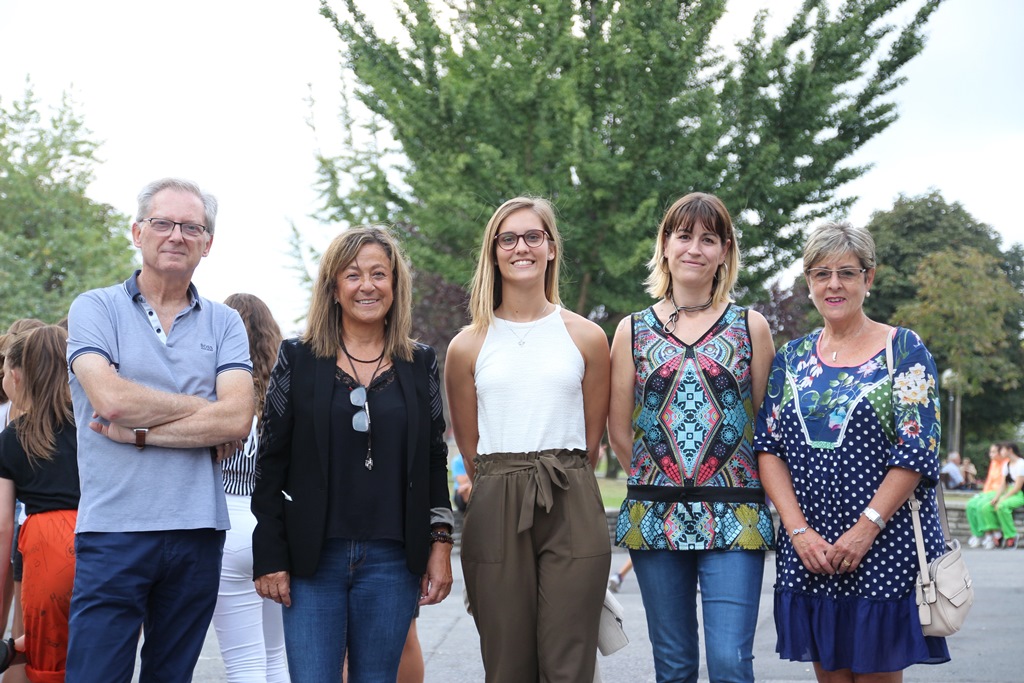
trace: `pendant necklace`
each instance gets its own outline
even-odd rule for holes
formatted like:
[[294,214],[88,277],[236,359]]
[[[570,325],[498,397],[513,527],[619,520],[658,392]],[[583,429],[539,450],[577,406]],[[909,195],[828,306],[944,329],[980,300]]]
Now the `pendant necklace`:
[[[857,332],[847,338],[847,341],[855,339],[858,337],[865,327],[867,323],[867,319],[862,324],[860,328],[858,328]],[[837,359],[838,349],[831,353],[831,359],[834,363]],[[830,345],[833,341],[830,338]]]
[[[340,345],[342,350],[349,362],[353,372],[353,377],[359,386],[363,387],[365,392],[365,398],[362,409],[366,411],[367,421],[367,453],[364,462],[364,467],[368,470],[372,471],[374,464],[372,453],[372,435],[371,424],[369,416],[369,403],[370,387],[377,375],[382,364],[384,353],[383,347],[380,355],[376,359],[368,361],[353,358],[348,352],[342,339]],[[376,361],[377,364],[368,384],[363,386],[354,365],[354,361],[368,364]]]
[[[513,326],[512,322],[504,319],[502,319],[505,323],[509,331],[516,337],[518,346],[523,347],[526,342],[526,338],[538,324],[542,320],[547,316],[547,313],[542,313],[541,317],[534,320],[532,325],[528,328],[524,334],[520,336]],[[546,312],[546,304],[544,309]]]
[[670,335],[674,330],[678,321],[679,312],[689,313],[703,311],[711,307],[713,300],[713,293],[705,303],[693,306],[677,305],[674,300],[674,295],[670,295],[666,300],[674,309],[663,326],[664,331]]

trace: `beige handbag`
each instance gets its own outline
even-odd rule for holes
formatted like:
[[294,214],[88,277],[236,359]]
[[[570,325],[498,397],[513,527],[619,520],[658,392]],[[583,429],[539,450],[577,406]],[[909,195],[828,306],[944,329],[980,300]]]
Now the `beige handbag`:
[[[922,631],[925,636],[943,637],[951,635],[960,630],[974,601],[972,582],[962,554],[959,541],[951,536],[948,525],[941,484],[936,487],[937,502],[942,530],[949,551],[927,564],[920,515],[920,502],[912,492],[908,502],[911,510],[915,541],[920,570],[915,583],[916,599]],[[893,337],[897,331],[894,327],[887,337],[886,358],[890,380],[894,373]]]
[[[927,636],[943,637],[952,635],[960,630],[974,601],[972,581],[962,555],[959,541],[953,538],[945,543],[949,550],[927,565],[919,512],[920,502],[912,495],[908,503],[911,509],[920,572],[916,581],[916,601],[923,633]],[[940,499],[940,516],[945,537],[950,539],[945,517],[945,508]]]

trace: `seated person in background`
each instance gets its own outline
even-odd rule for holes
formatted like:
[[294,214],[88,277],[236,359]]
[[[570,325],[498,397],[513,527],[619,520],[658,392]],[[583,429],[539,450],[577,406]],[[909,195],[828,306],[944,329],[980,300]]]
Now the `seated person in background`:
[[[1024,504],[1024,494],[1020,494],[1024,482],[1024,460],[1020,456],[1019,446],[1012,441],[1001,444],[995,444],[1001,463],[1000,480],[995,490],[986,490],[972,497],[965,506],[965,512],[972,533],[968,543],[969,548],[980,545],[986,549],[1001,547],[1014,547],[1016,543],[1016,533],[1012,516],[1014,509]],[[993,456],[992,463],[997,462]]]
[[454,491],[452,500],[459,511],[465,513],[472,489],[472,483],[468,477],[462,455],[457,453],[451,461],[451,468],[453,479],[453,487]]
[[978,489],[977,478],[977,469],[970,458],[964,457],[962,461],[960,469],[964,479],[963,488],[973,490]]
[[1001,447],[1001,451],[1008,461],[1003,467],[1004,485],[991,501],[990,505],[999,528],[993,535],[993,545],[983,544],[984,548],[999,547],[1012,548],[1016,546],[1017,533],[1013,517],[1014,510],[1024,505],[1024,462],[1018,444],[1014,442],[1008,442]]
[[1001,489],[1004,482],[1002,470],[1004,464],[1008,463],[1008,459],[1003,455],[999,444],[993,443],[990,447],[988,455],[989,457],[989,464],[985,481],[982,489],[983,493],[994,493]]
[[961,461],[960,453],[953,451],[948,454],[947,459],[940,471],[940,477],[946,489],[950,490],[963,488],[964,478],[960,467]]

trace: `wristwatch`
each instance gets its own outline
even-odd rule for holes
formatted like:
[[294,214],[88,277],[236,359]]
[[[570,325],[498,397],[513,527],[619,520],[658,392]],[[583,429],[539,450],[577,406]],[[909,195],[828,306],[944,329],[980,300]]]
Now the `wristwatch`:
[[878,526],[880,530],[884,530],[886,523],[884,519],[877,511],[870,507],[867,507],[862,514],[872,522]]
[[133,431],[135,435],[135,445],[137,449],[141,451],[145,448],[146,444],[146,437],[148,432],[148,428],[134,428]]

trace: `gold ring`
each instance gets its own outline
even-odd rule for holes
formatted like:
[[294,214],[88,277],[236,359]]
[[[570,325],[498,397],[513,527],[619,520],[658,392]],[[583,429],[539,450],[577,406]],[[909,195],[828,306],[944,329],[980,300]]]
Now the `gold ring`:
[[843,560],[841,564],[845,567],[846,566],[850,566],[851,564],[852,563],[848,560]]

